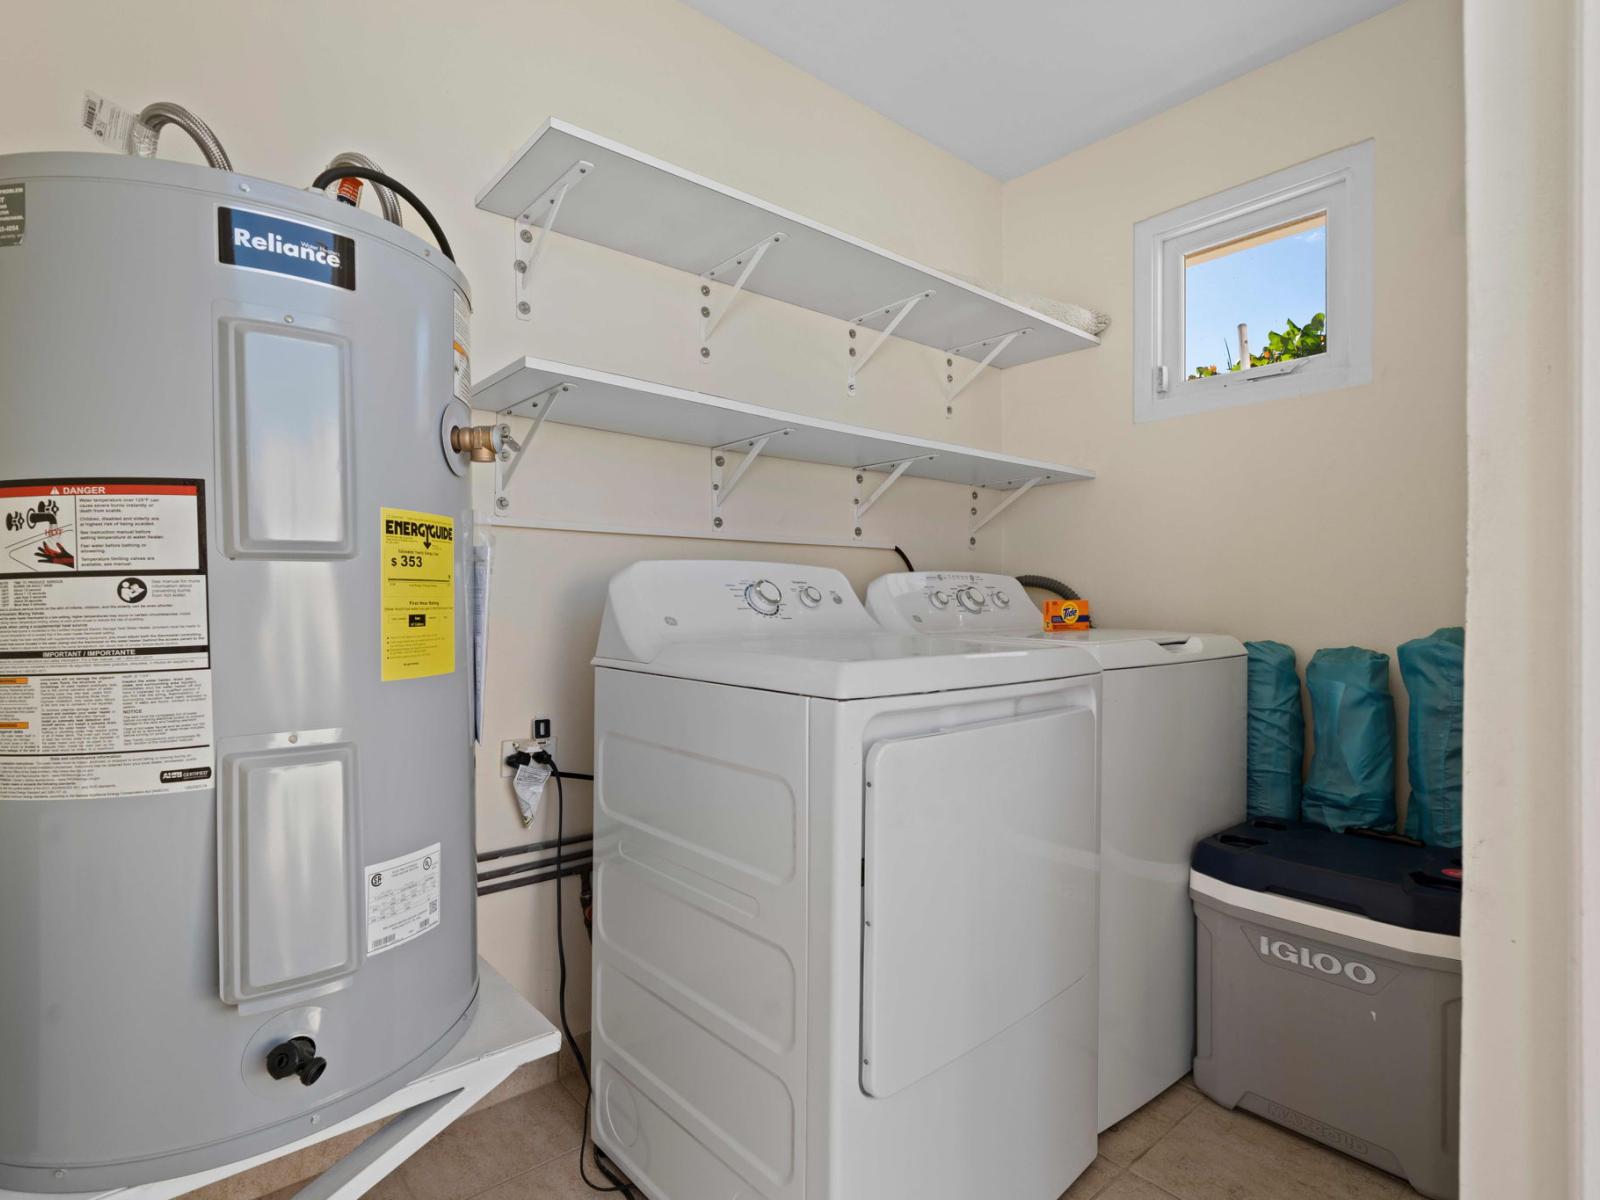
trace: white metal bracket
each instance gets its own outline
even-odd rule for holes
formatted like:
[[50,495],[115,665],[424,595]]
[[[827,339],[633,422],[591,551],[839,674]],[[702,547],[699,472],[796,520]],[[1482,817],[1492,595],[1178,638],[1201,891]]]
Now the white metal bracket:
[[[862,537],[862,519],[914,463],[935,459],[935,453],[898,460],[894,460],[860,466],[855,469],[855,494],[853,504],[853,533],[856,538]],[[869,495],[863,496],[866,473],[887,470],[888,474]]]
[[[709,345],[710,338],[739,297],[751,275],[769,249],[785,240],[787,236],[784,232],[775,232],[712,268],[701,276],[698,305],[700,340],[700,356],[702,361],[709,359],[711,353]],[[731,292],[719,303],[713,303],[711,283],[728,283],[731,278]]]
[[[988,366],[1017,338],[1030,332],[1030,328],[1025,327],[991,338],[957,347],[947,351],[945,388],[946,410],[947,417],[953,416],[953,401],[975,381]],[[974,355],[981,352],[985,352],[971,372],[957,383],[954,372],[954,357]]]
[[1022,482],[1008,494],[986,514],[980,516],[976,502],[979,494],[975,489],[972,493],[973,504],[970,509],[969,540],[969,547],[975,546],[978,532],[995,520],[1037,485],[1050,481],[1054,477],[1050,475],[1040,475],[1028,479]]
[[[851,322],[848,335],[851,342],[848,353],[851,360],[847,377],[847,391],[852,395],[856,394],[858,377],[863,370],[900,324],[913,310],[919,302],[932,296],[934,291],[927,290],[862,315]],[[868,321],[881,317],[890,317],[886,325],[878,334],[877,338],[863,351],[856,344],[859,327],[864,327]]]
[[594,170],[592,162],[580,159],[534,200],[516,220],[514,264],[516,287],[516,312],[519,320],[531,320],[532,308],[529,293],[531,280],[550,231],[554,228],[562,203],[568,192]]
[[549,415],[558,396],[571,391],[576,385],[563,379],[505,409],[501,415],[525,417],[530,423],[520,440],[513,437],[510,425],[502,424],[497,427],[495,442],[496,451],[495,504],[497,510],[502,512],[509,508],[510,502],[507,492],[510,482],[533,440],[545,420]]
[[[788,435],[793,432],[792,426],[771,431],[752,439],[744,439],[711,448],[712,523],[716,529],[723,526],[722,507],[773,438]],[[728,453],[743,451],[743,456],[731,475],[725,476]]]

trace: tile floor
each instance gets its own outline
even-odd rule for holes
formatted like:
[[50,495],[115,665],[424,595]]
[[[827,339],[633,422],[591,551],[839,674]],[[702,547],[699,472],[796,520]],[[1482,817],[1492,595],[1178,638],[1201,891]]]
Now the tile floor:
[[[1060,1200],[1400,1200],[1417,1195],[1402,1182],[1248,1114],[1220,1109],[1184,1080],[1099,1138],[1099,1157]],[[559,1080],[464,1117],[369,1194],[375,1200],[576,1200],[595,1197],[578,1178],[577,1161],[583,1093],[580,1079],[565,1071]],[[301,1184],[273,1193],[267,1200],[290,1200]]]

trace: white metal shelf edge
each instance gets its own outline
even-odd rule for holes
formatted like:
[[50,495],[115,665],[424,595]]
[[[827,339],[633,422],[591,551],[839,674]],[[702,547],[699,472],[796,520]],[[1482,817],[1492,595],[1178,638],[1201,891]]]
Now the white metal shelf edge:
[[477,197],[478,208],[517,220],[528,219],[531,207],[579,163],[591,165],[583,185],[561,209],[560,232],[701,276],[740,251],[767,240],[772,249],[743,285],[748,290],[849,321],[924,292],[930,293],[896,326],[895,335],[947,352],[981,360],[997,339],[1017,333],[989,364],[1001,369],[1098,345],[1098,337],[972,284],[560,120],[551,117]]
[[[876,430],[739,402],[718,396],[537,358],[518,359],[473,388],[473,407],[507,414],[709,448],[772,436],[764,448],[765,456],[858,469],[905,463],[904,475],[997,490],[1009,490],[1040,484],[1094,479],[1093,471]],[[542,411],[525,411],[521,406],[537,400]]]

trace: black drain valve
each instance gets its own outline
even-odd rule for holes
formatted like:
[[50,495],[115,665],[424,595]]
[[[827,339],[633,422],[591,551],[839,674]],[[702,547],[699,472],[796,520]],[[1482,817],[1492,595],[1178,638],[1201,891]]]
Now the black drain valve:
[[316,1054],[316,1045],[313,1039],[305,1036],[299,1036],[282,1043],[272,1049],[267,1056],[266,1067],[273,1079],[281,1080],[297,1075],[305,1086],[311,1086],[318,1081],[326,1069],[328,1061]]

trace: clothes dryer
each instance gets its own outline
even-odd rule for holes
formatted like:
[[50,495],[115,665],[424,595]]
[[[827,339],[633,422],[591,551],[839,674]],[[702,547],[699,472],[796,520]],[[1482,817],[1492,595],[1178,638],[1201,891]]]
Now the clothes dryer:
[[875,580],[868,589],[867,609],[885,630],[967,640],[1001,638],[1016,646],[1057,646],[1092,655],[1104,670],[1102,719],[1099,1075],[1098,1126],[1102,1130],[1142,1106],[1191,1070],[1194,1054],[1194,923],[1188,896],[1188,864],[1198,841],[1244,819],[1246,764],[1246,660],[1244,646],[1229,636],[1156,631],[1099,629],[1046,633],[1042,615],[1017,579],[992,573],[898,573]]

